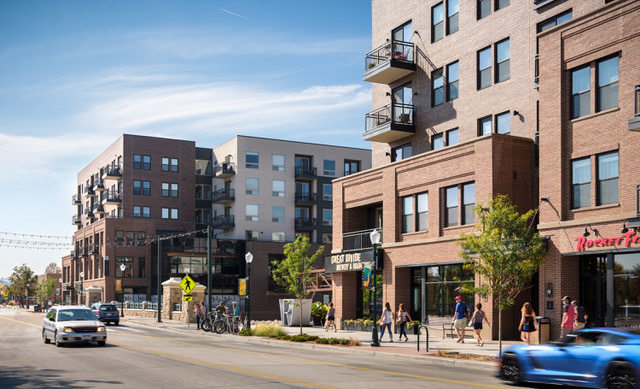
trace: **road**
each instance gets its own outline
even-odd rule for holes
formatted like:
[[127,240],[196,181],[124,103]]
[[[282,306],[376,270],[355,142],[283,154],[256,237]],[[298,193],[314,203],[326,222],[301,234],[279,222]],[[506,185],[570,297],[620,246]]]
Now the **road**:
[[250,387],[273,388],[301,387],[324,388],[422,387],[431,388],[509,388],[491,375],[490,370],[432,364],[426,357],[424,361],[405,358],[314,349],[303,347],[278,347],[254,341],[213,336],[201,332],[193,334],[143,326],[125,325],[108,327],[107,347],[99,347],[94,344],[69,346],[58,348],[51,344],[43,344],[41,336],[43,314],[16,310],[0,310],[0,387],[5,388],[104,388],[122,387],[179,389],[192,388],[219,388]]

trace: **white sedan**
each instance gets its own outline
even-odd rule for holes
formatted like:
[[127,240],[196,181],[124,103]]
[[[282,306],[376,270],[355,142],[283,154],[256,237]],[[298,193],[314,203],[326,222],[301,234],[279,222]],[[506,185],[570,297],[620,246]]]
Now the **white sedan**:
[[58,348],[64,345],[64,343],[91,342],[97,342],[100,347],[106,345],[107,332],[104,324],[99,321],[97,317],[89,308],[82,306],[53,306],[47,313],[43,321],[43,325],[42,336],[44,343],[49,343],[53,340]]

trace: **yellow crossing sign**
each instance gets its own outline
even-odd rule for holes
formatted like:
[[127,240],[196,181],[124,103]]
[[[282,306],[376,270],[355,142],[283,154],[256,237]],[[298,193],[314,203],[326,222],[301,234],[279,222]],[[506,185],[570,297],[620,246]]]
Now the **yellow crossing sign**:
[[183,290],[185,293],[189,294],[191,291],[196,285],[195,281],[187,274],[181,281],[179,285]]
[[187,302],[189,301],[193,301],[193,296],[191,295],[183,295],[183,301]]

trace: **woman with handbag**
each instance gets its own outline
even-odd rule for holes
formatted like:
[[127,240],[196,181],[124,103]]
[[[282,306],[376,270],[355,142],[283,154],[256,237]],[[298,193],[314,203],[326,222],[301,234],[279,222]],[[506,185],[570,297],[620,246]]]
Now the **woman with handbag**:
[[381,342],[386,328],[389,334],[390,342],[393,342],[393,335],[391,326],[393,317],[393,312],[390,307],[390,303],[387,302],[381,316],[380,321],[380,326],[381,330],[380,337],[379,341]]
[[397,319],[399,327],[399,337],[398,341],[402,341],[402,337],[403,333],[405,337],[405,342],[409,340],[408,339],[406,332],[406,326],[408,322],[412,320],[407,311],[404,310],[404,304],[400,302],[399,306],[399,310],[397,314]]
[[521,310],[521,319],[519,325],[519,329],[521,332],[521,339],[528,345],[530,344],[530,340],[531,332],[537,331],[537,326],[535,318],[536,314],[529,302],[525,302]]

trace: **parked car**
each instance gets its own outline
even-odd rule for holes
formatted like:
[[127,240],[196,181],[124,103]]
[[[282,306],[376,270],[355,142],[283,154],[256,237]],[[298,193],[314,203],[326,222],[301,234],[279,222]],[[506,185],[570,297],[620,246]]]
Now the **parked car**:
[[106,345],[107,334],[106,327],[99,321],[97,317],[89,308],[82,306],[53,306],[47,313],[43,321],[42,336],[44,343],[49,343],[53,340],[57,347],[62,347],[65,343],[86,342],[97,342],[100,347]]
[[498,375],[501,379],[516,384],[524,381],[567,385],[596,388],[640,388],[640,328],[590,328],[574,332],[559,340],[547,345],[518,345],[507,347],[499,358],[499,368]]
[[91,306],[91,310],[94,312],[101,322],[107,323],[112,323],[116,325],[119,325],[120,314],[115,304],[111,303],[95,303]]

